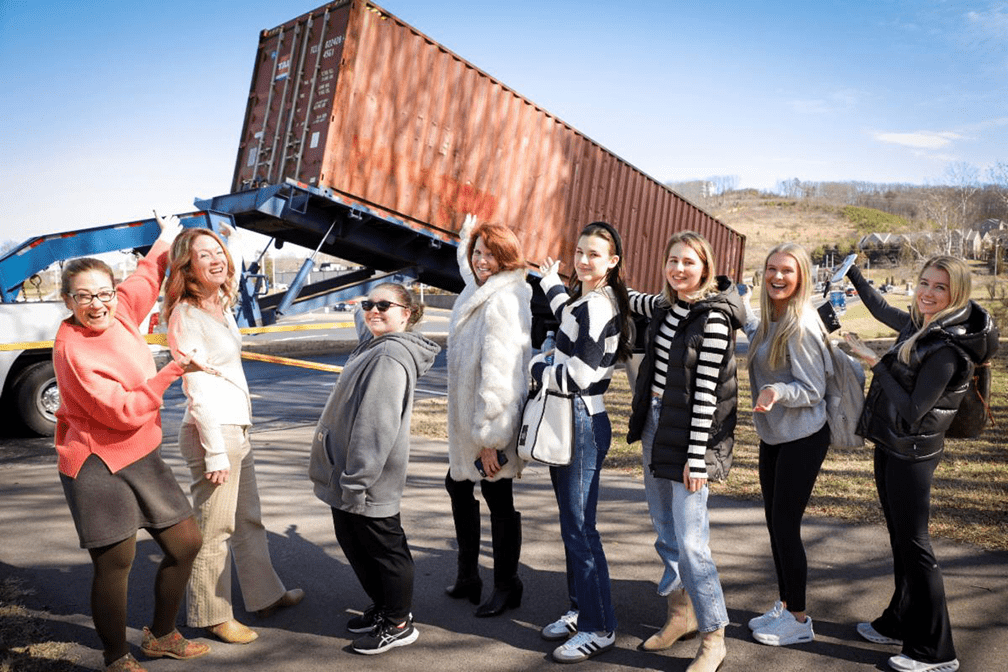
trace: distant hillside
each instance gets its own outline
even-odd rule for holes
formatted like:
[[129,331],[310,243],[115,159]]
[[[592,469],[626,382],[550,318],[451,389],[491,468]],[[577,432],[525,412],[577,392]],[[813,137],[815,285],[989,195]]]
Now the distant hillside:
[[747,276],[761,266],[768,251],[777,244],[787,241],[797,242],[811,251],[823,244],[845,246],[860,239],[863,234],[859,232],[858,227],[844,212],[842,207],[816,204],[772,196],[764,196],[748,192],[734,192],[721,198],[722,203],[705,205],[705,209],[724,223],[746,236],[745,268]]

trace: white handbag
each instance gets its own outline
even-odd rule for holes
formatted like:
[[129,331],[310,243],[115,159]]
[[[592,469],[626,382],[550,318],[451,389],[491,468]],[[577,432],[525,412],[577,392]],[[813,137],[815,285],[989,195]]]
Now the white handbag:
[[549,390],[542,386],[537,392],[529,396],[524,407],[521,425],[517,441],[517,450],[519,457],[527,461],[532,460],[552,466],[567,466],[573,461],[574,423],[573,403],[575,395]]

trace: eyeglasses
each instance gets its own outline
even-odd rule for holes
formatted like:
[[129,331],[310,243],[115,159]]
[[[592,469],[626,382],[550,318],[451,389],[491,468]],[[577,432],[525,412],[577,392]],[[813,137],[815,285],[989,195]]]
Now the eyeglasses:
[[100,291],[96,294],[92,294],[88,292],[80,292],[71,295],[71,297],[77,305],[90,305],[96,297],[101,303],[110,303],[116,297],[116,290],[114,289]]
[[365,313],[375,308],[377,308],[379,312],[383,313],[389,310],[390,307],[395,306],[407,309],[407,306],[386,300],[375,301],[367,300],[362,300],[360,304]]

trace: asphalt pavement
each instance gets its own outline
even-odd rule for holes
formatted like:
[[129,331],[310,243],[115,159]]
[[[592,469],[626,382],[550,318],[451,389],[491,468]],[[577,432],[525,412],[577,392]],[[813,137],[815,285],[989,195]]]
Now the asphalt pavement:
[[[332,374],[277,373],[266,365],[248,364],[256,421],[252,434],[263,512],[276,570],[289,587],[301,587],[308,593],[302,604],[264,619],[244,612],[235,583],[236,618],[258,630],[260,638],[249,645],[227,645],[210,639],[211,654],[185,663],[163,659],[143,662],[151,672],[177,670],[402,670],[556,670],[548,655],[555,645],[541,639],[538,630],[567,609],[563,553],[556,508],[546,467],[530,465],[515,485],[516,507],[523,513],[523,545],[520,574],[526,588],[521,607],[491,620],[472,618],[473,604],[448,598],[443,589],[455,579],[455,548],[449,502],[443,486],[448,451],[444,441],[414,438],[401,518],[417,565],[414,612],[420,635],[415,644],[372,657],[350,652],[346,621],[369,604],[335,541],[329,509],[315,498],[306,475],[313,423],[335,378]],[[728,658],[721,670],[886,670],[885,660],[898,649],[866,643],[855,634],[855,623],[878,616],[893,588],[886,530],[877,525],[854,525],[826,518],[806,517],[803,529],[809,563],[808,609],[816,635],[814,643],[780,648],[754,643],[745,622],[770,607],[777,595],[761,503],[718,496],[716,486],[710,499],[711,545],[724,589],[731,623],[727,629]],[[30,441],[20,456],[0,460],[0,575],[23,580],[32,591],[25,604],[48,620],[46,626],[59,640],[74,642],[83,669],[101,669],[100,645],[91,621],[88,597],[91,569],[87,553],[79,548],[50,450]],[[640,652],[638,645],[664,623],[665,603],[655,592],[660,569],[640,478],[607,469],[602,475],[598,522],[612,577],[612,592],[619,624],[615,649],[579,665],[589,670],[683,670],[694,656],[699,640],[682,641],[663,653]],[[1008,554],[987,552],[968,545],[936,540],[962,671],[1008,670]],[[128,637],[136,646],[151,614],[153,577],[161,552],[151,539],[141,532],[131,580]],[[166,397],[164,455],[183,485],[189,477],[175,444],[182,395],[175,387]],[[482,571],[485,598],[492,582],[489,522],[484,505]],[[419,381],[434,395],[444,388],[436,368],[434,377]],[[180,630],[199,639],[203,633],[185,627],[180,616]]]

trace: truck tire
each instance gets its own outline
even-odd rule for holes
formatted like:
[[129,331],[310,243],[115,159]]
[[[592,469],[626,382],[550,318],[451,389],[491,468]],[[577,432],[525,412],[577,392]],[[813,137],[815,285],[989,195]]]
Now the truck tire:
[[52,436],[55,432],[56,418],[55,413],[61,403],[52,361],[43,361],[31,365],[22,370],[18,376],[14,386],[14,393],[20,417],[27,428],[41,436]]

